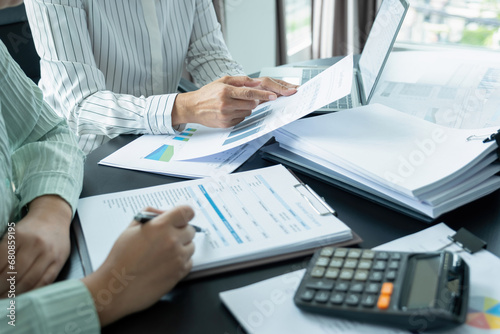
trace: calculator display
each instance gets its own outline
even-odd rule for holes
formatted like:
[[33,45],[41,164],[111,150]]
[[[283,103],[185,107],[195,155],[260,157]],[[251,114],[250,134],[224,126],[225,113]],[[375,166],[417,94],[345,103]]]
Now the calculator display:
[[414,264],[409,296],[405,306],[411,309],[430,307],[434,306],[438,286],[438,282],[440,263],[440,256],[433,256],[428,258],[416,259]]

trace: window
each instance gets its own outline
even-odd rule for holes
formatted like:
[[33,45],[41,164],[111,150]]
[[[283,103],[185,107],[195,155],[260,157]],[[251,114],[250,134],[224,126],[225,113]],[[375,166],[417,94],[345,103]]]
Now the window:
[[284,0],[285,10],[286,41],[287,49],[287,63],[294,62],[310,59],[312,39],[311,38],[311,0]]
[[445,46],[456,45],[474,47],[479,47],[492,50],[500,50],[500,2],[496,0],[412,0],[406,19],[398,36],[398,42],[409,46],[422,44],[438,46]]

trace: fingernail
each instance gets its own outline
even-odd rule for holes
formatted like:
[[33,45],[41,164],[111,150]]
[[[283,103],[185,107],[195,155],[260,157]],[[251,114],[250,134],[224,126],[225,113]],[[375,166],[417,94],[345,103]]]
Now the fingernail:
[[276,100],[276,96],[274,95],[269,95],[269,100]]

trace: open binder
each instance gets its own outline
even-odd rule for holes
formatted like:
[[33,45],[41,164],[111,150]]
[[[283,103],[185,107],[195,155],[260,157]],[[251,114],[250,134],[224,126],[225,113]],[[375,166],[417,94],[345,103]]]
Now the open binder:
[[283,166],[279,165],[271,167],[228,175],[221,179],[207,179],[186,181],[139,189],[84,198],[80,200],[77,210],[78,216],[73,224],[85,274],[89,274],[98,268],[107,256],[114,242],[132,219],[134,213],[147,205],[168,209],[166,202],[171,201],[174,196],[167,198],[171,194],[189,194],[190,200],[170,204],[174,206],[182,203],[191,205],[196,213],[192,223],[209,231],[209,233],[197,233],[194,241],[196,250],[193,259],[193,269],[186,279],[191,279],[310,254],[316,249],[328,244],[343,246],[359,243],[361,239],[346,225],[337,218],[333,209],[309,187]]
[[443,214],[490,193],[500,188],[500,164],[498,160],[498,140],[497,129],[486,129],[470,130],[446,128],[377,104],[326,115],[299,120],[275,131],[275,136],[278,143],[262,149],[264,158],[278,162],[390,208],[429,223]]

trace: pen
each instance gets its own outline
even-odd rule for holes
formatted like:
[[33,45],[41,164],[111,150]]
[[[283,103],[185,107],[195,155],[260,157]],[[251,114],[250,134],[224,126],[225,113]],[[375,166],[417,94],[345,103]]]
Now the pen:
[[[158,213],[143,211],[138,213],[134,216],[134,220],[138,221],[138,222],[143,224],[148,222],[150,220],[158,216]],[[202,232],[206,234],[208,233],[208,230],[192,224],[190,224],[195,230],[197,232]]]

